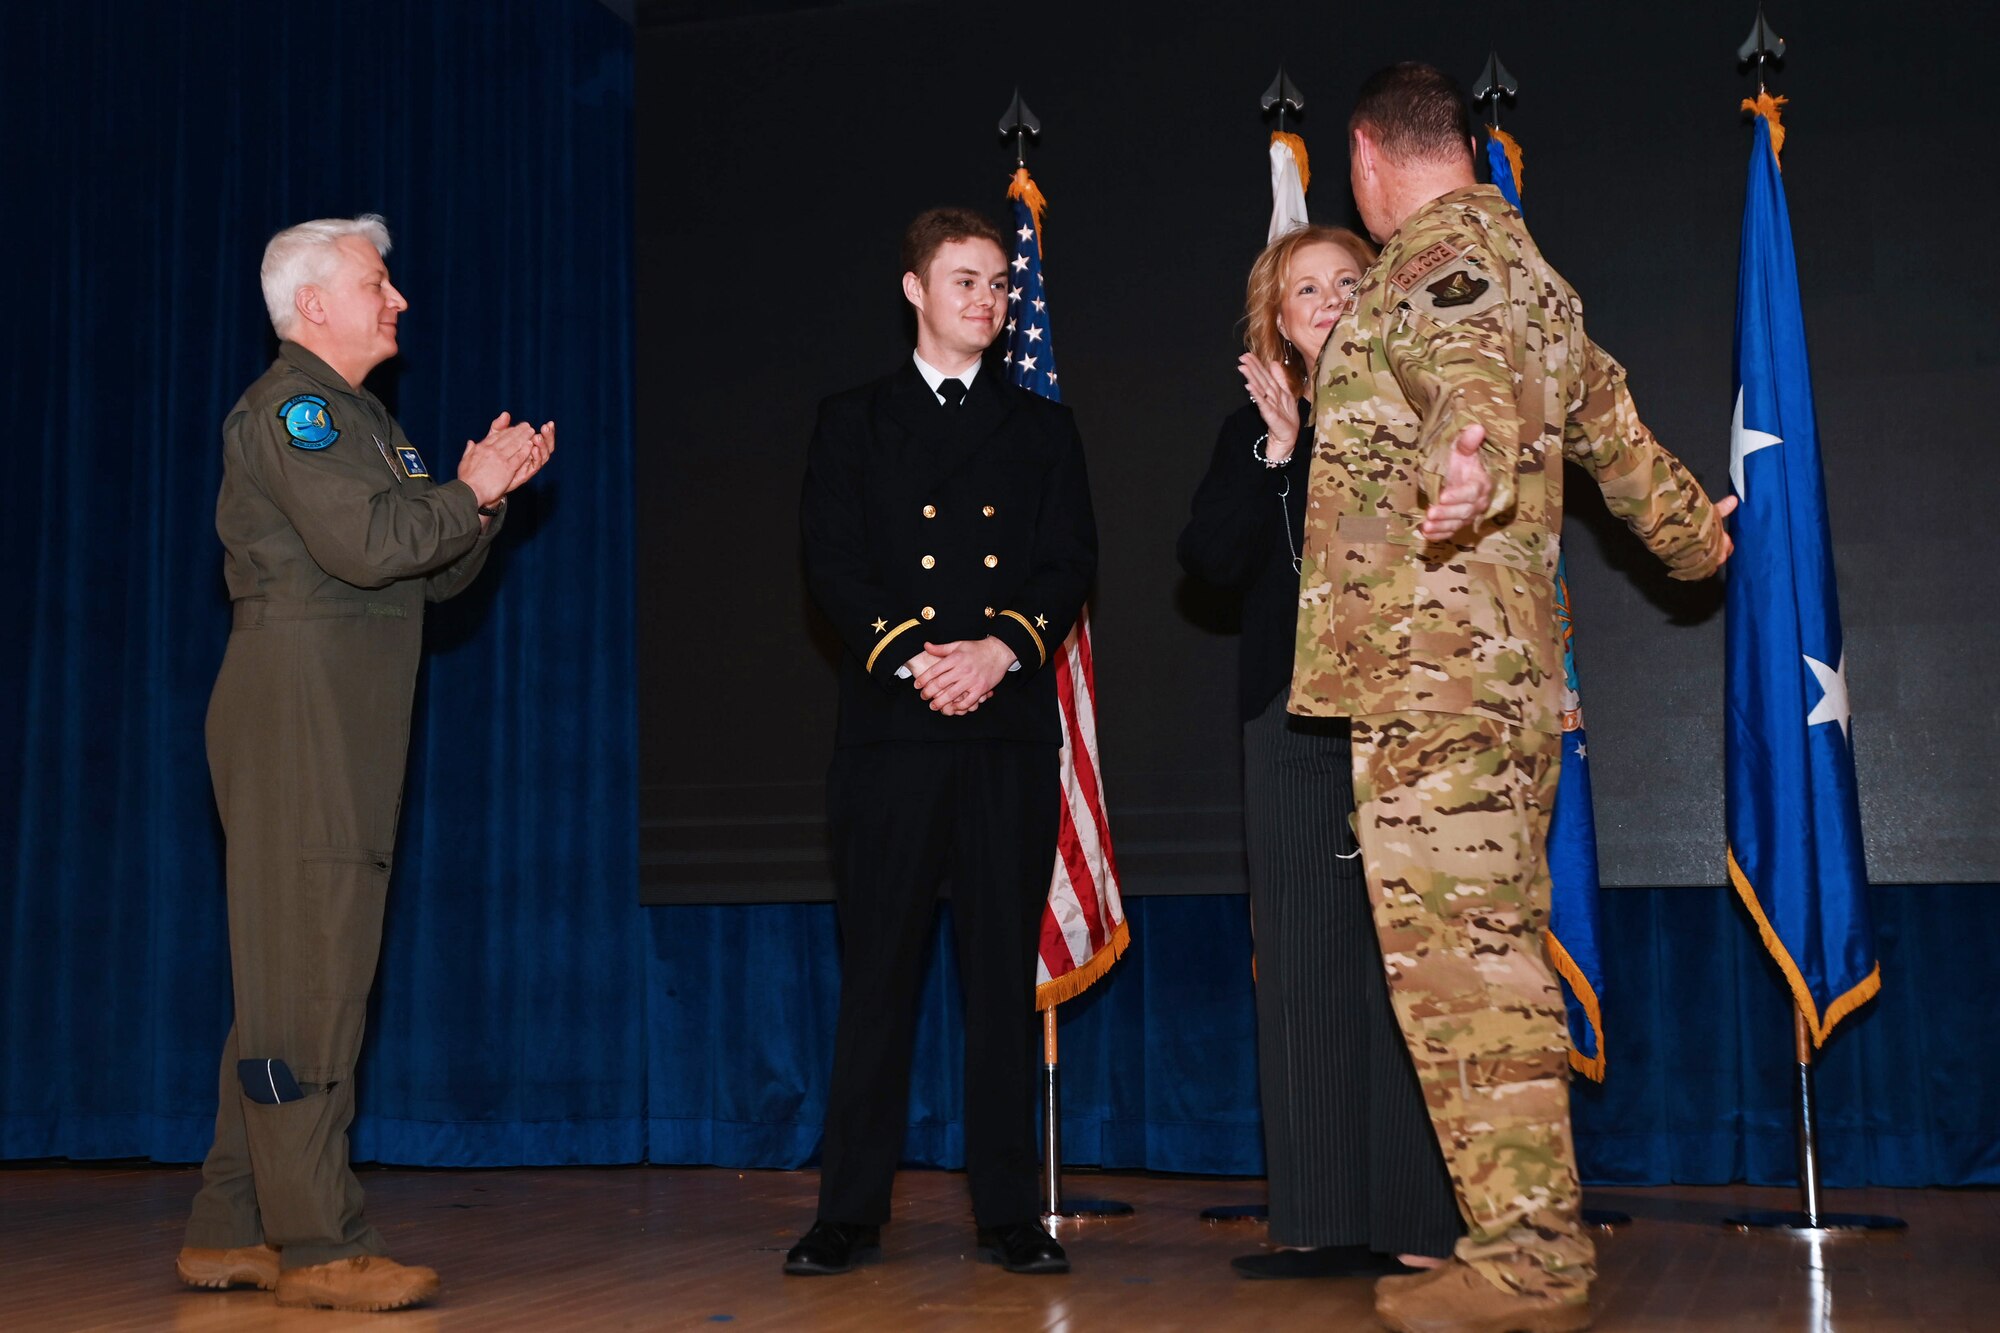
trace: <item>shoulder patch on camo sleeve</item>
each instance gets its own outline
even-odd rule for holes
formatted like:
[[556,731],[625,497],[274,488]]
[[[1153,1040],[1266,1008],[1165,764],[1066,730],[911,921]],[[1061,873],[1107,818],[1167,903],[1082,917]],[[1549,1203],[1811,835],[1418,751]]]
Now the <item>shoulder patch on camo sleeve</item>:
[[1462,252],[1445,241],[1439,241],[1408,259],[1391,277],[1391,285],[1399,291],[1407,293],[1427,274],[1458,258]]
[[1467,254],[1447,271],[1410,291],[1409,304],[1420,313],[1440,322],[1452,322],[1483,312],[1504,301],[1506,291],[1478,267],[1476,255]]
[[307,450],[319,450],[329,447],[341,434],[335,426],[326,400],[316,395],[302,394],[289,399],[279,407],[277,414],[284,424],[292,445]]

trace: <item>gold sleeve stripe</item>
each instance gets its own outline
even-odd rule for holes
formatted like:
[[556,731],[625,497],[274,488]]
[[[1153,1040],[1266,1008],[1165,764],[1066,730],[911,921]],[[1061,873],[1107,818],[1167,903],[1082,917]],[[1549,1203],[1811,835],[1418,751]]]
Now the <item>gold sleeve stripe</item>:
[[880,655],[890,642],[903,632],[920,624],[918,619],[912,618],[901,623],[890,629],[884,637],[878,641],[867,659],[865,669],[871,673]]
[[1045,665],[1047,657],[1044,641],[1031,622],[1019,612],[1011,609],[1004,609],[998,614],[1014,619],[1026,630],[1033,640],[1040,656],[1039,665]]

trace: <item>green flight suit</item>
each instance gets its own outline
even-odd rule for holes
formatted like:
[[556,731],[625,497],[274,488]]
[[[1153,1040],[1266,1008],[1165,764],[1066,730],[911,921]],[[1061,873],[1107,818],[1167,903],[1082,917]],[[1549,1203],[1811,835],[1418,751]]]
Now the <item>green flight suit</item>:
[[[362,1191],[348,1164],[347,1133],[356,1108],[353,1080],[378,953],[404,775],[425,601],[443,600],[465,587],[483,565],[500,518],[482,532],[476,497],[463,482],[437,483],[385,406],[296,343],[284,342],[278,358],[234,406],[224,425],[224,473],[216,512],[234,624],[207,714],[206,739],[213,785],[226,839],[226,879],[235,1018],[222,1055],[216,1131],[184,1242],[191,1247],[277,1246],[287,1269],[383,1251],[382,1239],[362,1216]],[[276,1105],[254,1100],[239,1077],[238,1059],[283,1060],[306,1096]]]

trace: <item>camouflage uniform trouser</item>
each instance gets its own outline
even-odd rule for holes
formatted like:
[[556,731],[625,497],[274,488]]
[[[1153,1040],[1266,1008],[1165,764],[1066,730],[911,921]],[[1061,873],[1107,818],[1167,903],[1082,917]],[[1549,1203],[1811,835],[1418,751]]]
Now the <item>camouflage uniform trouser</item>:
[[1579,1223],[1579,1191],[1568,1113],[1568,1048],[1563,999],[1543,947],[1552,891],[1544,852],[1560,769],[1560,737],[1518,729],[1486,718],[1399,711],[1351,719],[1358,830],[1392,1002],[1414,1062],[1468,1230],[1454,1254],[1505,1289],[1572,1298],[1594,1278],[1594,1249]]

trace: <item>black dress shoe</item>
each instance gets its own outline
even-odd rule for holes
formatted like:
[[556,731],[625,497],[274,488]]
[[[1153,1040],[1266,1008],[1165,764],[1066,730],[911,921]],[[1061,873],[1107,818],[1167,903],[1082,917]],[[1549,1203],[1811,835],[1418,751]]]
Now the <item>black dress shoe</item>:
[[1393,1258],[1377,1253],[1362,1245],[1316,1247],[1307,1249],[1276,1249],[1231,1259],[1231,1266],[1240,1276],[1252,1279],[1301,1279],[1383,1275],[1404,1270]]
[[1070,1270],[1069,1261],[1061,1245],[1040,1225],[1034,1222],[1017,1222],[978,1230],[977,1243],[984,1256],[1000,1264],[1009,1272],[1028,1274],[1067,1274]]
[[817,1219],[803,1238],[787,1253],[783,1271],[791,1275],[832,1275],[848,1272],[859,1263],[880,1259],[879,1227],[837,1223]]

